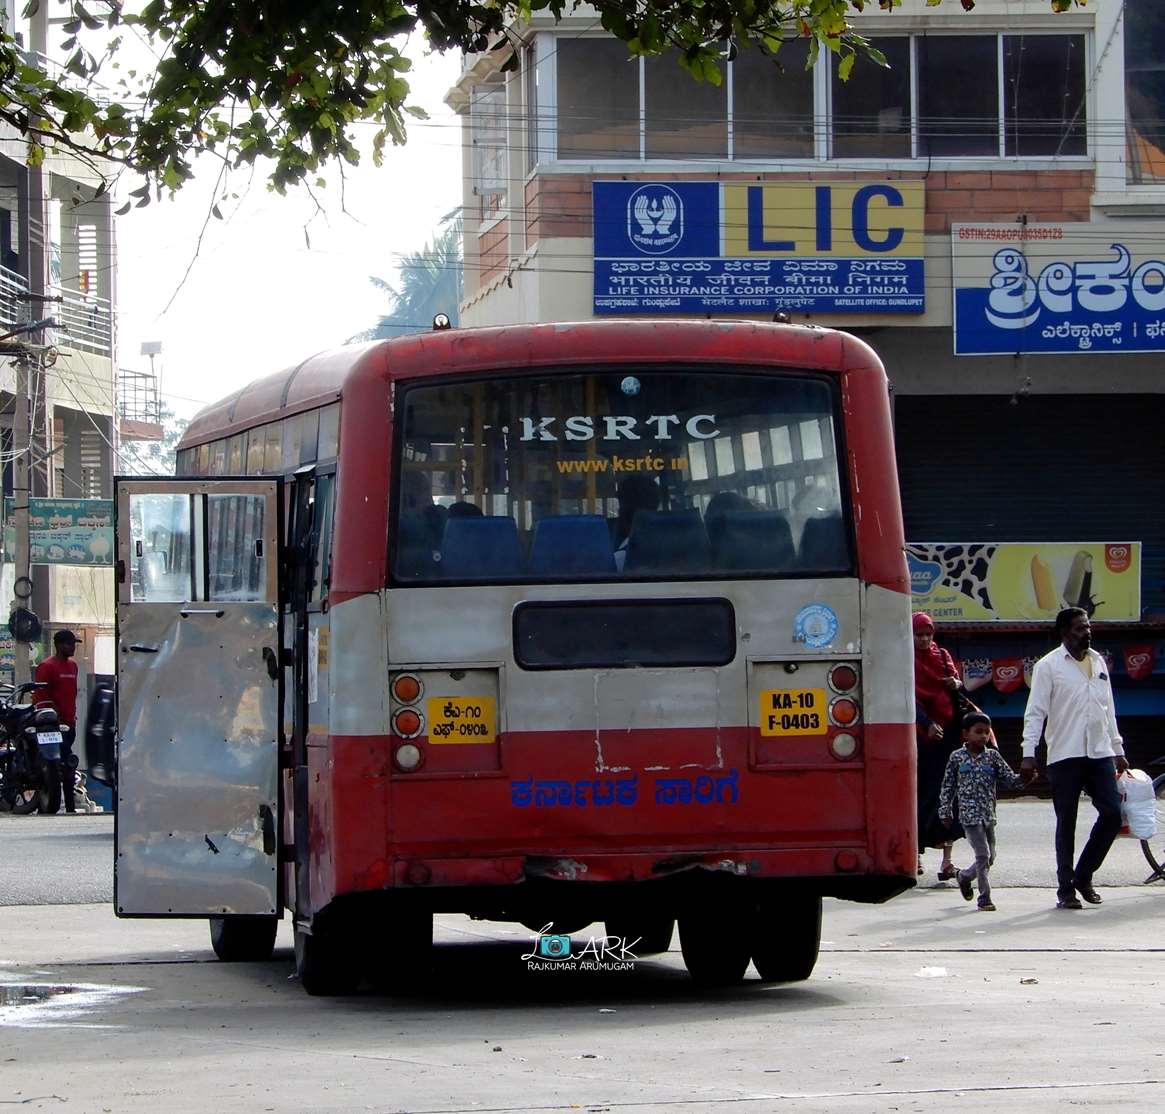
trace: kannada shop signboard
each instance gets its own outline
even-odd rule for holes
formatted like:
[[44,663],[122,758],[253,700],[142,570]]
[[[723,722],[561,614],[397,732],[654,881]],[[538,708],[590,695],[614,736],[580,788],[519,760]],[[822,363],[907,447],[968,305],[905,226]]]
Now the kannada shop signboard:
[[1165,351],[1165,229],[1159,224],[1121,222],[1116,224],[953,225],[952,230],[955,354],[960,355],[994,354],[1113,353]]
[[1095,621],[1140,621],[1141,542],[1052,542],[1048,543],[907,543],[906,550],[912,585],[912,609],[927,612],[938,622],[1051,622],[1062,607],[1077,606],[1090,610]]
[[923,231],[925,189],[921,181],[822,183],[675,182],[597,181],[593,183],[594,264],[594,314],[763,313],[777,311],[848,313],[924,313],[925,306]]
[[[32,563],[83,566],[110,566],[113,562],[113,501],[98,499],[80,500],[33,498],[29,502],[30,554]],[[9,498],[5,499],[4,533],[5,559],[11,561],[14,548],[13,501]]]

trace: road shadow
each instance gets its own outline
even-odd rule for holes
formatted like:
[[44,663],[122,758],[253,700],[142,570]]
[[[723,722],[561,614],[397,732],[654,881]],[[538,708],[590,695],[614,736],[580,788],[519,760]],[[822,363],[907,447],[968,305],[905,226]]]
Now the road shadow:
[[[835,1007],[843,1000],[812,981],[784,984],[762,984],[751,967],[743,983],[728,988],[705,988],[694,983],[679,963],[679,954],[636,960],[631,970],[532,969],[525,957],[530,949],[528,942],[476,941],[435,944],[427,972],[401,956],[401,974],[410,980],[407,988],[378,990],[365,981],[357,994],[345,997],[309,999],[329,1008],[360,1013],[407,1012],[411,1014],[471,1012],[487,1015],[501,1008],[544,1011],[579,1008],[593,1010],[595,1018],[609,1023],[609,1016],[599,1011],[635,1008],[641,1023],[643,1007],[665,1006],[685,1014],[729,1011],[736,1016],[754,1014],[766,1016]],[[306,995],[294,974],[294,957],[289,949],[279,949],[270,963],[230,965],[231,976],[237,976],[240,992],[256,984],[267,986],[285,985],[289,994]]]

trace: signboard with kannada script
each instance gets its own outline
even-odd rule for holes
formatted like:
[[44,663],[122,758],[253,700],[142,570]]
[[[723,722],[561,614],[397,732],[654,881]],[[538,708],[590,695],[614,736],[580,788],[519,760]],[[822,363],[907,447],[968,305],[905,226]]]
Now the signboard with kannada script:
[[1047,543],[907,543],[906,550],[912,585],[912,610],[928,612],[937,622],[1051,622],[1063,607],[1084,607],[1096,621],[1140,621],[1141,542],[1051,542]]
[[[31,563],[83,566],[111,566],[113,562],[113,501],[101,499],[67,499],[33,498],[29,502],[30,550]],[[14,520],[13,501],[11,497],[4,500],[4,559],[11,562],[14,549]]]
[[595,314],[769,313],[779,310],[822,313],[924,313],[925,306],[923,231],[924,189],[922,181],[809,183],[594,181],[593,186],[594,265],[593,310]]
[[1165,351],[1165,230],[1160,223],[953,225],[952,232],[955,355],[996,354],[1113,353]]

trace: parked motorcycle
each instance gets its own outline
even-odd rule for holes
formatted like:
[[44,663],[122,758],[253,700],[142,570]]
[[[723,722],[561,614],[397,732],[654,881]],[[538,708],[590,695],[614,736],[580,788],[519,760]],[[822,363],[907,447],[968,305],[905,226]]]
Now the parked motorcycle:
[[23,696],[48,687],[43,683],[24,683],[8,694],[0,691],[0,808],[18,814],[28,814],[38,809],[47,810],[51,787],[54,778],[60,783],[61,750],[63,739],[57,713],[51,706],[39,707],[33,703],[21,703]]

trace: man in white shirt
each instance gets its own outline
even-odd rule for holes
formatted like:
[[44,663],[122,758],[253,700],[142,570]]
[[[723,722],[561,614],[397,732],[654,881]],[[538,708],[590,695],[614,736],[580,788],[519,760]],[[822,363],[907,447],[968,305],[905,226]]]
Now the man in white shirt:
[[[1029,782],[1036,777],[1036,751],[1042,732],[1047,744],[1047,774],[1051,785],[1056,818],[1057,908],[1082,909],[1077,894],[1092,905],[1103,901],[1092,885],[1093,873],[1100,867],[1122,824],[1116,775],[1128,768],[1116,720],[1112,690],[1105,659],[1091,647],[1091,630],[1087,611],[1069,607],[1058,614],[1055,628],[1063,643],[1035,664],[1024,721],[1022,773]],[[1080,791],[1087,791],[1099,815],[1073,868],[1076,817]]]

